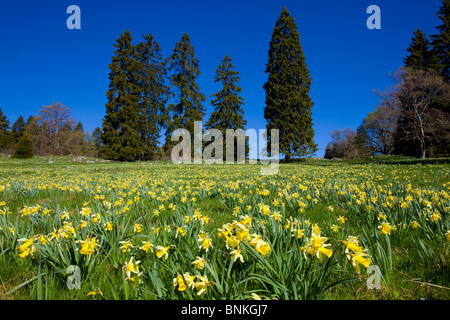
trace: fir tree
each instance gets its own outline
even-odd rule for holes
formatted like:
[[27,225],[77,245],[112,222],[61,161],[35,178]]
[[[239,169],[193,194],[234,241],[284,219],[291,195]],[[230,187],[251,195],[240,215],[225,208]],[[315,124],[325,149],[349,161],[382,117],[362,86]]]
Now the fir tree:
[[429,41],[426,35],[418,28],[414,33],[414,37],[411,39],[412,42],[410,46],[407,50],[410,54],[404,58],[404,62],[405,66],[423,70],[427,70],[431,68],[435,68],[436,64],[435,56],[432,54]]
[[17,143],[21,136],[24,134],[25,130],[25,121],[22,115],[20,115],[14,123],[11,128],[14,140],[14,143]]
[[433,53],[437,58],[437,63],[441,77],[442,75],[447,83],[450,78],[450,0],[442,0],[442,6],[438,9],[437,17],[442,20],[442,24],[435,28],[439,30],[439,34],[431,36],[432,40],[431,44]]
[[153,158],[158,149],[158,140],[160,136],[159,132],[161,127],[165,125],[165,105],[167,101],[169,88],[165,84],[166,72],[165,67],[165,63],[162,57],[160,46],[151,34],[144,36],[144,40],[136,46],[136,57],[140,65],[138,76],[138,81],[142,91],[139,102],[139,132],[142,145],[141,160],[149,160]]
[[32,158],[33,156],[33,151],[32,142],[27,133],[24,133],[16,145],[14,152],[12,156],[14,158],[25,159]]
[[12,146],[13,142],[13,135],[11,131],[9,131],[10,126],[10,122],[7,118],[3,113],[2,109],[0,109],[0,150],[3,150],[8,149]]
[[140,158],[141,152],[141,144],[139,134],[139,111],[138,104],[142,89],[138,84],[137,75],[140,65],[135,58],[135,48],[131,43],[132,37],[128,29],[124,34],[121,34],[114,45],[116,49],[110,65],[109,64],[110,72],[109,76],[110,84],[107,93],[108,102],[106,105],[106,115],[103,120],[103,130],[101,138],[103,143],[102,152],[103,157],[114,160],[134,161]]
[[[244,104],[243,99],[240,95],[242,88],[238,86],[239,80],[239,73],[235,70],[230,58],[227,54],[222,60],[221,65],[217,68],[214,82],[222,82],[222,89],[218,92],[212,95],[213,99],[210,104],[215,108],[205,126],[205,130],[212,129],[216,129],[221,131],[223,140],[223,159],[226,160],[226,130],[229,129],[235,130],[240,129],[245,130],[245,126],[247,122],[244,118],[244,112],[242,105]],[[235,138],[235,144],[234,159],[237,160],[237,139]],[[248,153],[248,143],[245,143],[246,148],[245,153]]]
[[284,154],[287,161],[291,160],[293,156],[303,156],[314,153],[318,149],[313,140],[314,134],[311,109],[314,105],[309,95],[311,80],[300,42],[300,37],[294,19],[284,6],[275,26],[270,43],[268,61],[265,72],[268,73],[268,81],[263,85],[266,92],[266,104],[264,112],[264,116],[267,121],[268,138],[270,142],[270,129],[279,129],[279,144],[280,152]]
[[194,140],[194,121],[201,121],[205,114],[205,110],[201,103],[205,101],[205,96],[201,93],[196,81],[200,74],[199,65],[199,61],[195,56],[195,52],[188,35],[184,34],[181,39],[181,41],[176,43],[175,47],[172,54],[168,59],[168,69],[171,74],[170,81],[174,90],[173,95],[175,98],[175,102],[170,104],[167,111],[171,119],[166,131],[166,150],[172,145],[170,138],[171,134],[177,129],[184,129],[189,131],[192,141]]
[[74,128],[75,133],[76,132],[80,132],[83,133],[84,131],[84,130],[83,126],[81,122],[78,122]]

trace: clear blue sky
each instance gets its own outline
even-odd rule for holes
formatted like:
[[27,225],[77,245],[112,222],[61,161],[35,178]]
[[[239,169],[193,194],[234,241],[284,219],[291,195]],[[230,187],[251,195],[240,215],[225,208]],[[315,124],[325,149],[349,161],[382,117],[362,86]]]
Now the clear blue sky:
[[[17,1],[1,0],[0,5],[0,29],[1,35],[0,107],[12,123],[20,116],[36,115],[42,106],[60,102],[70,108],[75,119],[82,122],[85,129],[92,132],[95,127],[100,126],[105,113],[106,93],[109,84],[108,74],[115,41],[127,28],[131,31],[134,45],[141,41],[143,34],[152,33],[161,46],[164,58],[170,55],[183,33],[188,33],[200,64],[201,74],[197,81],[207,100],[205,104],[207,111],[204,122],[208,119],[212,108],[209,104],[211,95],[221,89],[220,85],[213,82],[216,68],[227,53],[240,75],[247,128],[264,129],[266,123],[263,116],[265,93],[262,87],[268,76],[264,73],[272,31],[284,5],[296,21],[312,82],[310,94],[315,105],[312,110],[316,142],[320,148],[315,156],[322,157],[332,130],[347,128],[356,129],[368,112],[373,111],[379,99],[371,90],[385,88],[393,84],[387,75],[402,66],[414,31],[419,27],[427,34],[437,34],[435,27],[441,22],[436,16],[441,0],[344,0],[340,1],[276,0],[235,0],[227,1],[171,0],[87,1],[83,0],[33,1]],[[70,30],[66,27],[67,7],[74,4],[81,8],[81,30]],[[369,5],[378,5],[381,10],[381,30],[369,30],[366,26],[367,15],[366,10]]]

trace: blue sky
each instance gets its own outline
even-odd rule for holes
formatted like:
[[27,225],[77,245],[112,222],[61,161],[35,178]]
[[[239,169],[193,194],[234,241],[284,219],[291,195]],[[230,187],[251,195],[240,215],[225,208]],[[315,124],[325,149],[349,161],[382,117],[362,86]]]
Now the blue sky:
[[[320,150],[315,155],[322,158],[332,130],[348,128],[356,129],[366,115],[375,109],[378,99],[372,90],[389,87],[393,83],[387,75],[401,67],[414,31],[419,27],[427,34],[435,34],[440,21],[436,16],[441,0],[394,0],[345,0],[341,1],[273,0],[190,1],[171,0],[87,1],[83,0],[59,1],[13,1],[1,0],[0,5],[0,28],[1,36],[0,107],[12,123],[20,116],[36,115],[41,107],[58,101],[70,108],[75,119],[82,122],[85,129],[92,132],[95,127],[100,126],[105,113],[106,93],[109,83],[108,74],[115,41],[127,28],[131,31],[134,45],[141,41],[144,34],[152,34],[160,44],[164,58],[170,55],[176,43],[185,32],[189,35],[200,63],[201,74],[197,80],[202,92],[207,96],[205,123],[213,109],[209,104],[211,95],[221,89],[220,85],[214,83],[215,70],[227,53],[240,76],[247,128],[264,129],[266,123],[263,115],[265,94],[262,87],[268,76],[264,73],[273,28],[284,5],[295,19],[312,81],[310,95],[315,105],[312,110],[316,142]],[[372,4],[381,8],[381,30],[370,30],[366,27],[367,9]],[[69,5],[78,5],[81,10],[81,30],[68,30],[66,21],[70,15],[65,12]]]

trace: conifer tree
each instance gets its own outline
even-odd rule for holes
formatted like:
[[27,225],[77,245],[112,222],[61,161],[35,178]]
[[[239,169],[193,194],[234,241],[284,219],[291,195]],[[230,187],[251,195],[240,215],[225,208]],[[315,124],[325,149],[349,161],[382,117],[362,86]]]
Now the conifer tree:
[[103,145],[102,150],[102,156],[108,159],[127,161],[134,161],[140,158],[141,152],[141,143],[139,135],[139,111],[138,104],[142,90],[138,83],[138,72],[140,64],[135,58],[135,49],[131,42],[132,37],[128,29],[117,40],[115,47],[115,54],[112,58],[112,62],[109,66],[110,70],[109,78],[110,82],[109,89],[107,92],[108,103],[106,105],[106,114],[103,120],[101,137]]
[[450,0],[443,0],[442,5],[439,9],[437,14],[438,18],[442,20],[442,24],[435,28],[439,30],[439,34],[431,36],[432,40],[431,44],[433,53],[437,58],[437,62],[439,70],[441,76],[443,76],[445,81],[448,82],[450,78]]
[[11,128],[12,134],[13,132],[14,143],[17,143],[18,141],[25,131],[25,121],[22,115],[20,115],[14,123]]
[[279,129],[279,152],[284,154],[287,161],[291,160],[293,156],[303,156],[314,153],[317,149],[317,145],[313,142],[314,134],[311,109],[314,105],[309,95],[311,80],[306,64],[296,23],[284,6],[275,26],[270,41],[268,60],[265,71],[268,75],[268,80],[264,85],[266,96],[266,104],[264,112],[264,116],[267,121],[268,141],[270,141],[270,129]]
[[426,35],[418,28],[414,33],[414,36],[411,40],[412,42],[407,50],[410,54],[404,58],[404,62],[405,66],[423,70],[427,70],[431,68],[436,68],[436,63],[435,56],[432,54],[429,41]]
[[196,80],[200,74],[199,65],[199,61],[195,56],[195,52],[193,46],[191,45],[189,36],[185,33],[179,42],[177,42],[172,54],[167,61],[169,73],[171,73],[170,80],[173,90],[172,95],[175,99],[174,103],[169,104],[167,111],[171,119],[166,131],[166,145],[165,149],[168,149],[172,144],[170,135],[177,129],[184,129],[189,131],[192,141],[194,140],[194,121],[201,121],[205,114],[205,110],[201,103],[206,100],[204,95],[200,91],[200,89],[196,82]]
[[27,133],[24,133],[16,145],[15,148],[14,152],[12,156],[14,158],[25,159],[32,158],[33,156],[33,151],[32,142]]
[[8,129],[10,129],[10,122],[4,114],[1,108],[0,110],[0,150],[4,150],[9,148],[12,146],[13,142],[13,137],[12,132]]
[[[222,89],[218,92],[212,95],[213,99],[210,104],[215,108],[205,125],[205,129],[216,129],[222,132],[223,146],[223,159],[226,160],[226,130],[229,129],[235,130],[240,129],[245,130],[245,126],[247,122],[244,118],[244,112],[242,105],[244,104],[243,99],[240,95],[242,88],[238,86],[239,82],[239,72],[235,71],[228,53],[222,60],[221,65],[217,68],[214,82],[222,82]],[[237,141],[235,141],[234,159],[237,160]],[[244,152],[248,154],[248,143],[246,143]]]
[[159,131],[165,124],[165,105],[167,101],[169,87],[165,85],[166,72],[165,67],[165,63],[161,54],[161,49],[158,43],[151,34],[144,36],[144,40],[136,46],[136,57],[140,65],[138,76],[138,82],[142,90],[139,102],[139,133],[142,145],[141,160],[149,160],[153,158],[158,149],[158,140],[160,137]]

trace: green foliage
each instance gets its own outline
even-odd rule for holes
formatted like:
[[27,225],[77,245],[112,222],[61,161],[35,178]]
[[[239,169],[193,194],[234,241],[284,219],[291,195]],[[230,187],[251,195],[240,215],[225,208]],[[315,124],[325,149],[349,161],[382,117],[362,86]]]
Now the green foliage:
[[15,148],[14,152],[12,156],[14,158],[24,159],[28,159],[33,157],[33,150],[32,143],[28,135],[25,132],[19,140]]
[[412,42],[410,46],[407,50],[409,54],[404,60],[405,66],[411,67],[423,70],[427,70],[434,67],[436,62],[436,58],[430,48],[430,43],[426,35],[418,28],[414,33],[414,37],[412,38]]
[[109,67],[111,71],[109,75],[110,84],[107,93],[108,102],[106,105],[106,114],[103,120],[102,126],[103,130],[101,137],[103,145],[102,150],[103,157],[114,160],[133,161],[139,159],[141,151],[141,143],[139,133],[139,115],[138,102],[142,93],[142,89],[138,84],[138,77],[137,72],[140,66],[139,62],[135,58],[135,49],[131,42],[132,37],[128,29],[116,40],[115,49],[115,54]]
[[14,142],[17,143],[21,136],[24,134],[25,130],[25,125],[26,125],[23,117],[20,115],[16,121],[14,123],[11,128],[12,134],[13,132]]
[[279,129],[280,151],[289,160],[294,156],[302,156],[314,153],[318,149],[313,140],[314,134],[311,109],[314,105],[309,95],[311,80],[301,45],[298,31],[294,19],[284,6],[281,14],[276,23],[269,46],[269,56],[265,71],[268,75],[268,81],[263,85],[266,92],[266,106],[264,112],[264,117],[268,121],[267,129],[270,136],[270,129]]
[[205,110],[202,104],[206,99],[196,82],[196,80],[200,74],[199,65],[199,61],[195,56],[195,52],[193,46],[191,45],[189,36],[185,32],[179,42],[177,42],[172,54],[167,60],[168,70],[171,74],[170,78],[170,82],[174,90],[171,94],[175,97],[175,101],[169,105],[167,111],[171,118],[166,131],[166,149],[174,143],[170,141],[171,134],[177,129],[185,129],[189,131],[193,142],[194,136],[194,121],[201,121],[205,114]]
[[439,33],[431,36],[432,40],[431,44],[433,53],[437,59],[437,63],[441,76],[448,82],[450,78],[450,52],[449,48],[450,44],[450,0],[443,0],[441,6],[438,11],[437,16],[442,22],[442,24],[435,28],[439,30]]
[[[240,95],[242,88],[238,86],[239,80],[239,75],[238,71],[234,71],[234,67],[231,62],[231,58],[227,54],[222,60],[221,65],[217,68],[214,82],[222,82],[222,89],[218,92],[212,95],[213,99],[210,104],[215,108],[205,125],[205,129],[217,129],[222,133],[223,145],[223,159],[226,160],[226,129],[236,130],[239,129],[245,130],[245,126],[247,122],[244,118],[244,112],[242,105],[244,104],[243,99]],[[237,160],[237,145],[234,151],[234,159]],[[247,141],[245,152],[248,153],[248,143]]]
[[148,160],[153,159],[158,149],[158,140],[160,136],[159,132],[161,127],[165,126],[167,121],[167,116],[165,110],[165,105],[167,101],[169,87],[165,85],[166,73],[165,64],[161,54],[161,49],[158,43],[151,34],[144,36],[144,40],[136,46],[136,58],[140,65],[138,72],[138,84],[143,89],[138,103],[139,111],[138,121],[139,127],[139,132],[142,148],[140,160]]

